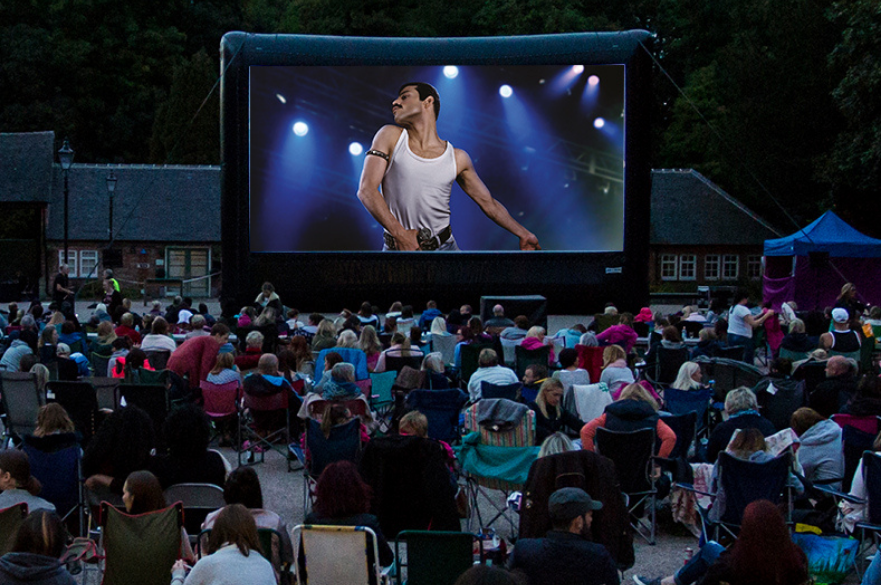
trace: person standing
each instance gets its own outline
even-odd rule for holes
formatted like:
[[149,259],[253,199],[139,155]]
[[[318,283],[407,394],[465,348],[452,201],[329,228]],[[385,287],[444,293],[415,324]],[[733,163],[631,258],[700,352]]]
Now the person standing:
[[730,309],[727,333],[729,347],[743,346],[743,356],[742,361],[752,365],[755,358],[755,348],[753,336],[753,329],[758,328],[769,318],[774,316],[775,312],[770,309],[766,311],[760,316],[756,318],[747,306],[749,295],[745,289],[738,289],[735,298],[735,305]]

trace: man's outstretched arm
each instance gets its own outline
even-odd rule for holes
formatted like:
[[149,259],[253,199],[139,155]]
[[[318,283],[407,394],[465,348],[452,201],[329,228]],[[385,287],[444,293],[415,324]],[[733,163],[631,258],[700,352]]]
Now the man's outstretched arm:
[[486,186],[477,174],[470,156],[464,150],[456,149],[456,158],[458,175],[456,180],[465,193],[474,200],[485,214],[496,223],[519,238],[519,246],[521,250],[542,250],[537,237],[525,228],[511,216],[503,204],[494,199]]
[[[391,212],[385,200],[379,191],[379,187],[389,163],[385,157],[369,154],[365,158],[357,194],[358,198],[367,210],[394,239],[398,250],[407,251],[416,251],[420,250],[416,236],[418,230],[405,230]],[[390,156],[396,141],[394,126],[385,126],[378,131],[373,140],[370,150],[382,153]]]

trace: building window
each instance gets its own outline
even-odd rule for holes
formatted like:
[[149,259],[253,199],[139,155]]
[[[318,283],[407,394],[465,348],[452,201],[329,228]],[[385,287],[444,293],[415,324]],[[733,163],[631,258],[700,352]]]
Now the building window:
[[79,267],[79,274],[81,278],[98,278],[97,270],[98,260],[98,250],[80,250]]
[[[67,263],[70,269],[68,276],[72,278],[97,278],[98,252],[95,250],[79,250],[69,249]],[[58,251],[59,266],[64,263],[64,249]]]
[[660,272],[662,280],[676,280],[678,272],[677,270],[678,264],[676,255],[666,254],[661,256]]
[[706,280],[718,280],[720,277],[720,272],[721,260],[719,255],[707,255],[705,258],[705,266],[704,275]]
[[732,280],[737,279],[739,272],[739,257],[736,255],[724,255],[722,261],[723,278],[726,280]]
[[747,257],[747,277],[752,280],[760,279],[762,275],[762,265],[761,256],[756,255],[752,255]]
[[58,251],[59,267],[66,263],[69,267],[68,277],[75,278],[79,276],[78,268],[78,250],[68,250],[68,255],[67,262],[65,262],[63,249]]
[[679,280],[696,280],[696,255],[681,255],[679,258]]

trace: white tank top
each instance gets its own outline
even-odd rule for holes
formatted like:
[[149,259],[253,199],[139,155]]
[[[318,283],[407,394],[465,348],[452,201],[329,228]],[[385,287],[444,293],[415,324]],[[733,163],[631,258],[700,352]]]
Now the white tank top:
[[434,236],[450,224],[450,200],[452,184],[457,175],[457,169],[454,149],[451,143],[447,141],[446,149],[440,157],[428,159],[417,156],[409,149],[408,132],[404,129],[396,144],[382,182],[382,194],[391,212],[405,229],[429,228]]

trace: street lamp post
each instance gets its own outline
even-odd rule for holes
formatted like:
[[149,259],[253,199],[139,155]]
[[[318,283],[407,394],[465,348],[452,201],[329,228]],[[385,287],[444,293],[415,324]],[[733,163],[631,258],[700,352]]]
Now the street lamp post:
[[75,154],[74,150],[70,146],[69,141],[66,137],[62,147],[58,152],[59,159],[64,175],[64,184],[63,188],[64,194],[64,264],[68,264],[68,225],[69,203],[69,173]]
[[108,246],[113,242],[113,206],[114,196],[117,180],[116,176],[112,172],[107,176],[106,181],[107,188],[109,195],[109,215],[108,238]]

